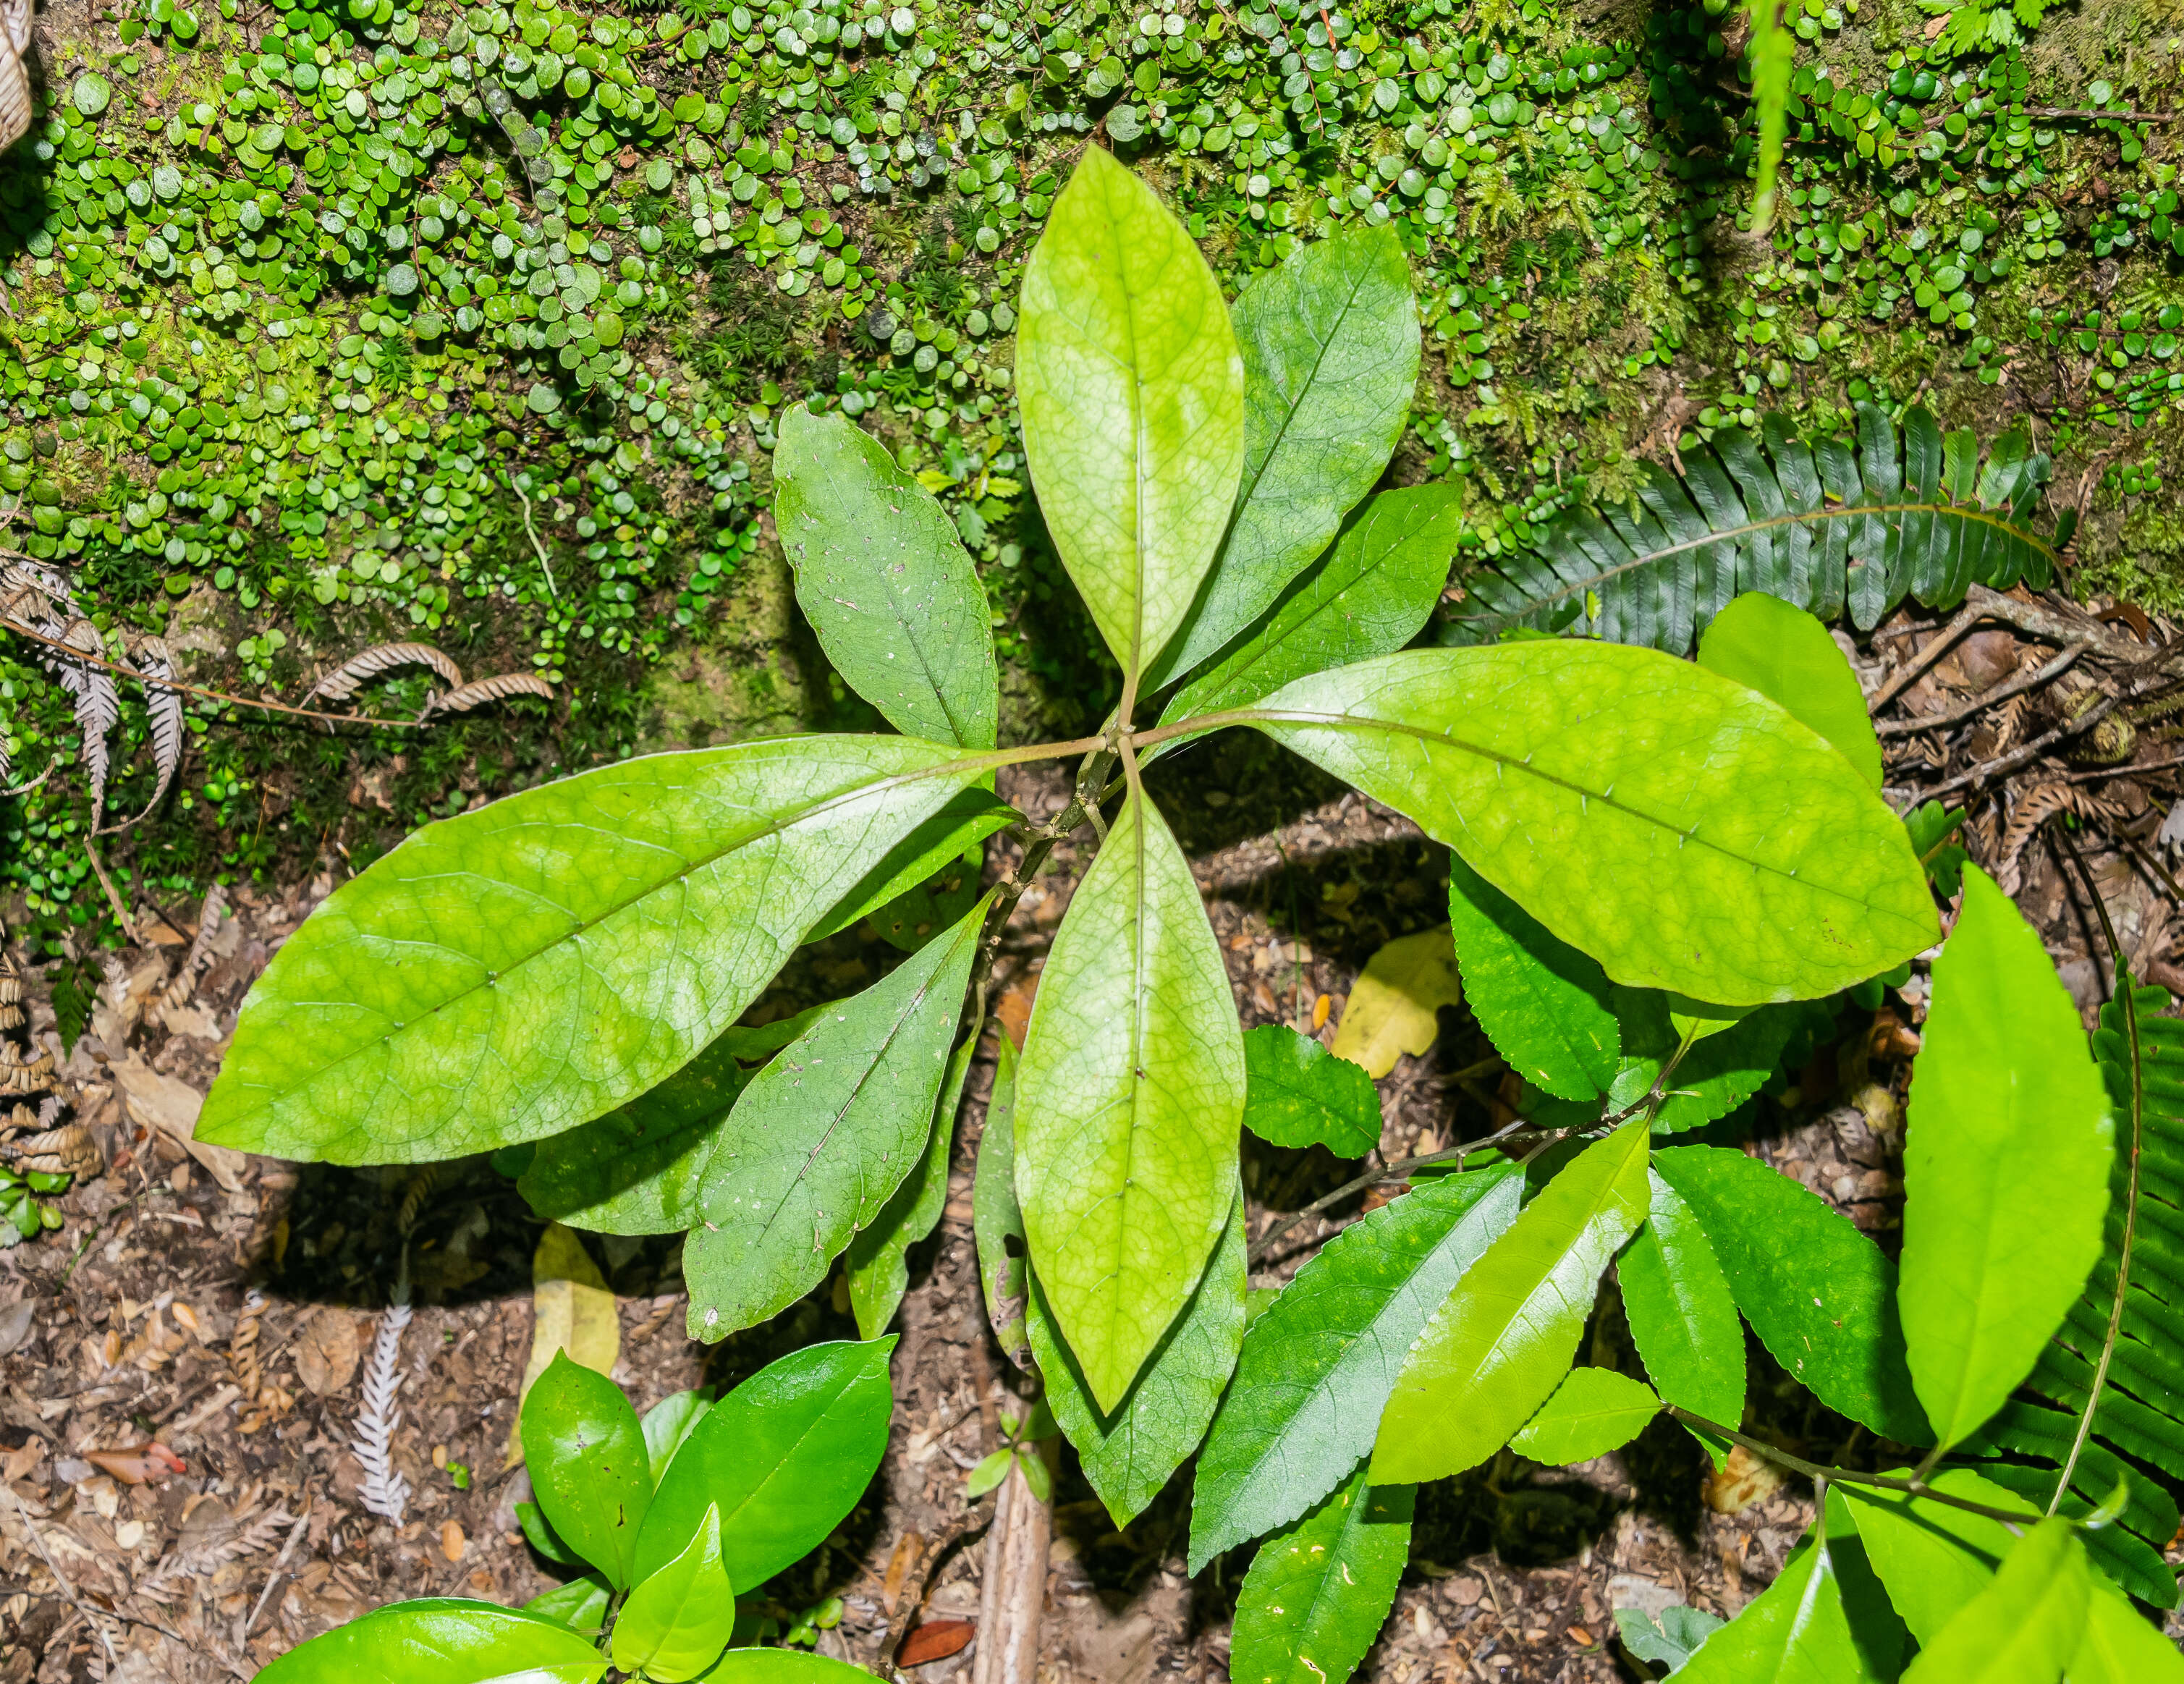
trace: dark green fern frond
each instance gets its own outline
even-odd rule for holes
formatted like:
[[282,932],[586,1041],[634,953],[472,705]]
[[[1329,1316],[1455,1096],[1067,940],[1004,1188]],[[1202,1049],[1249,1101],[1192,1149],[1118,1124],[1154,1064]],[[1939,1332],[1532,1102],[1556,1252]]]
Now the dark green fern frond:
[[1636,510],[1574,510],[1547,527],[1533,550],[1504,557],[1466,581],[1466,611],[1442,625],[1443,642],[1480,643],[1515,627],[1578,633],[1685,654],[1707,622],[1738,594],[1765,590],[1829,620],[1847,609],[1858,626],[1870,628],[1908,594],[1930,606],[1954,606],[1975,583],[2004,590],[2020,583],[2044,588],[2074,521],[2044,533],[2033,516],[2050,465],[2016,432],[1997,438],[1983,460],[1971,432],[1943,432],[1924,409],[1910,410],[1901,433],[1881,409],[1861,405],[1857,442],[1834,436],[1808,443],[1780,415],[1768,416],[1758,437],[1732,428],[1683,457],[1681,477],[1647,463]]

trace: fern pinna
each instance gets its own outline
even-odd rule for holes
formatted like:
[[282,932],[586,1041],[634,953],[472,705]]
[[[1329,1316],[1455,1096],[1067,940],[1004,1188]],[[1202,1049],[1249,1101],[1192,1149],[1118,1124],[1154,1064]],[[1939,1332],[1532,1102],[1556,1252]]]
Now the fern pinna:
[[2050,466],[2018,432],[2002,435],[1982,456],[1969,429],[1944,433],[1927,410],[1910,410],[1899,432],[1884,410],[1860,405],[1857,441],[1833,435],[1807,442],[1781,415],[1768,415],[1758,437],[1734,427],[1681,457],[1681,477],[1648,462],[1634,508],[1574,509],[1547,527],[1534,550],[1505,556],[1464,581],[1469,599],[1441,628],[1444,643],[1488,642],[1511,628],[1576,632],[1685,655],[1699,631],[1737,594],[1763,590],[1830,621],[1847,611],[1859,628],[1870,628],[1908,594],[1928,606],[1953,606],[1975,583],[2004,591],[2020,583],[2044,588],[2075,524],[2073,514],[2044,533],[2034,515]]

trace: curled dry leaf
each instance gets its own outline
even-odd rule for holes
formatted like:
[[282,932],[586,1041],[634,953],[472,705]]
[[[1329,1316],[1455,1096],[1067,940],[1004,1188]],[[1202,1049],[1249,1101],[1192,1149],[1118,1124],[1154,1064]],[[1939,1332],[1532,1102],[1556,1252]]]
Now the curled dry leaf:
[[551,700],[554,691],[549,683],[532,674],[511,673],[487,678],[430,698],[418,717],[420,721],[441,714],[466,711],[488,702],[521,694]]
[[460,688],[464,680],[460,666],[447,654],[427,644],[411,642],[389,642],[368,648],[320,678],[303,697],[303,705],[308,705],[315,700],[335,701],[348,700],[365,680],[398,666],[420,665],[431,667],[451,686]]
[[322,1397],[344,1390],[355,1374],[362,1352],[354,1319],[348,1311],[336,1306],[321,1306],[304,1325],[297,1337],[294,1360],[298,1376],[311,1391]]
[[164,1445],[156,1441],[140,1445],[114,1450],[92,1450],[82,1453],[84,1459],[120,1482],[133,1486],[153,1483],[187,1473],[187,1464]]
[[78,1122],[0,1141],[0,1159],[16,1170],[57,1174],[68,1174],[83,1177],[95,1176],[104,1168],[99,1149],[86,1128]]
[[1438,1007],[1461,1003],[1462,993],[1451,928],[1446,925],[1389,942],[1372,956],[1351,991],[1331,1051],[1359,1064],[1375,1079],[1388,1075],[1402,1053],[1422,1055],[1431,1048],[1438,1034]]
[[977,1633],[977,1622],[966,1619],[944,1619],[923,1621],[907,1634],[897,1655],[897,1664],[906,1667],[920,1665],[953,1656],[967,1648]]

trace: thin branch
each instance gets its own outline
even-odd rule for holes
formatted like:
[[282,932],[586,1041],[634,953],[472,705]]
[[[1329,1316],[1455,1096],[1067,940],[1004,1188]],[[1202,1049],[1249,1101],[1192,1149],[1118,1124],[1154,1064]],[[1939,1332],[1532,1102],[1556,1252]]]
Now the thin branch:
[[2082,734],[2116,710],[2122,698],[2111,694],[2077,719],[2060,726],[2022,747],[1979,765],[1936,787],[1919,792],[1920,801],[1936,800],[1964,788],[1971,787],[2014,770],[2033,760],[2057,743]]
[[62,1598],[69,1603],[91,1629],[98,1634],[108,1656],[109,1664],[118,1668],[120,1660],[109,1633],[86,1607],[46,1545],[42,1532],[9,1482],[0,1479],[0,1490],[5,1490],[37,1552],[58,1585]]
[[2152,761],[2120,764],[2113,766],[2087,769],[2064,774],[2062,781],[2073,783],[2097,781],[2184,767],[2184,755]]
[[2065,671],[2091,646],[2082,643],[2066,647],[2058,656],[2031,673],[2022,674],[1946,713],[1912,719],[1883,722],[1875,728],[1877,735],[1883,738],[1913,734],[1945,728],[2003,701],[2048,683]]
[[87,837],[84,844],[86,854],[124,934],[132,945],[139,943],[139,936],[134,923],[116,890],[100,856],[94,841]]
[[895,1612],[884,1631],[879,1652],[882,1664],[894,1673],[896,1656],[911,1625],[924,1605],[928,1589],[944,1556],[961,1542],[989,1526],[994,1518],[998,1488],[971,1502],[925,1554],[913,1584],[903,1585]]

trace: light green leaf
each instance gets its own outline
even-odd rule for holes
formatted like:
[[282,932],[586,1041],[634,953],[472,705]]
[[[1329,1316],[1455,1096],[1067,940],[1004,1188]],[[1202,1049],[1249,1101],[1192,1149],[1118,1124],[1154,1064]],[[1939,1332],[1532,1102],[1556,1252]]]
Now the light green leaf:
[[999,683],[987,599],[951,520],[930,493],[899,467],[889,450],[837,412],[819,418],[798,402],[782,411],[774,461],[777,522],[782,548],[794,570],[797,599],[832,665],[846,683],[905,735],[975,749],[995,746]]
[[621,1389],[610,1380],[558,1352],[524,1398],[520,1420],[522,1446],[539,1507],[555,1534],[606,1576],[618,1592],[631,1586],[637,1540],[653,1495],[650,1461],[639,1422]]
[[705,1684],[868,1684],[873,1676],[861,1669],[804,1650],[754,1647],[729,1648],[702,1677]]
[[1865,1684],[1875,1678],[1853,1635],[1834,1561],[1825,1543],[1812,1543],[1794,1554],[1774,1581],[1734,1620],[1712,1634],[1674,1676],[1680,1684]]
[[1378,1094],[1372,1079],[1360,1066],[1330,1054],[1320,1042],[1282,1024],[1257,1027],[1243,1036],[1248,1079],[1243,1126],[1271,1144],[1292,1149],[1322,1145],[1338,1157],[1360,1157],[1379,1145],[1382,1120]]
[[1621,1041],[1606,976],[1598,962],[1556,936],[1457,856],[1450,861],[1450,906],[1451,926],[1467,1000],[1494,1046],[1519,1075],[1549,1095],[1576,1101],[1596,1100],[1607,1092],[1617,1073]]
[[522,1611],[553,1620],[578,1632],[594,1637],[604,1629],[606,1611],[614,1592],[604,1576],[593,1570],[549,1591],[523,1604]]
[[693,1230],[684,1252],[692,1336],[716,1340],[772,1316],[816,1285],[857,1230],[876,1220],[895,1189],[924,1157],[983,917],[983,901],[948,934],[906,959],[889,975],[823,1017],[764,1068],[739,1096],[727,1122],[715,1133],[701,1183],[700,1224]]
[[1901,1306],[1910,1369],[1922,1406],[1946,1447],[1985,1422],[2025,1377],[2080,1292],[2101,1252],[2113,1151],[2108,1097],[2077,1012],[2037,934],[1984,872],[1967,867],[1961,914],[1933,968],[1932,998],[1908,1100]]
[[1875,791],[1882,785],[1881,751],[1857,676],[1825,626],[1814,615],[1763,590],[1740,595],[1711,621],[1700,638],[1697,664],[1769,696],[1835,746]]
[[1736,1306],[1715,1253],[1691,1210],[1666,1181],[1652,1173],[1648,1218],[1618,1261],[1618,1274],[1624,1309],[1635,1343],[1655,1388],[1663,1400],[1734,1429],[1742,1422],[1747,1384],[1744,1335]]
[[1294,682],[1243,717],[1308,759],[1412,818],[1560,937],[1599,960],[1612,979],[1731,1005],[1817,996],[1879,973],[1931,945],[1938,930],[1930,898],[1901,822],[1825,740],[1756,692],[1654,650],[1559,638],[1484,649],[1407,651]]
[[582,1556],[556,1533],[538,1503],[517,1501],[513,1506],[519,1527],[530,1547],[545,1559],[558,1565],[581,1569],[587,1564]]
[[708,1390],[690,1390],[671,1394],[654,1406],[641,1419],[640,1427],[647,1448],[652,1482],[655,1489],[677,1452],[714,1405]]
[[1034,1271],[1099,1408],[1112,1412],[1190,1296],[1229,1214],[1238,1184],[1237,1146],[1246,1083],[1242,1039],[1223,957],[1186,861],[1156,808],[1134,792],[1123,807],[1064,916],[1041,977],[1017,1079],[1015,1176]]
[[897,841],[989,772],[954,749],[896,737],[789,738],[632,760],[516,795],[421,830],[333,894],[287,942],[253,990],[198,1128],[198,1139],[284,1157],[353,1163],[442,1159],[559,1133],[629,1101],[684,1065],[741,1015],[810,928]]
[[1015,1453],[1013,1449],[1006,1447],[989,1453],[970,1470],[966,1479],[964,1495],[966,1501],[973,1501],[997,1487],[1006,1477]]
[[1144,671],[1184,622],[1225,531],[1244,461],[1243,365],[1217,282],[1186,231],[1145,185],[1099,147],[1089,147],[1052,208],[1024,275],[1015,371],[1027,454],[1048,531],[1112,652],[1128,672]]
[[853,1238],[845,1254],[849,1295],[861,1339],[877,1338],[892,1319],[908,1284],[907,1253],[911,1246],[927,1237],[937,1224],[946,1201],[955,1124],[977,1040],[976,1031],[965,1038],[952,1057],[933,1113],[928,1149],[873,1221]]
[[863,1494],[884,1453],[893,1405],[887,1363],[895,1342],[893,1336],[867,1344],[832,1342],[812,1346],[780,1359],[739,1385],[700,1422],[671,1464],[655,1496],[637,1543],[636,1576],[643,1580],[680,1553],[699,1531],[709,1505],[719,1507],[723,1568],[733,1585],[752,1591],[806,1554],[833,1531]]
[[363,1679],[400,1679],[404,1684],[491,1684],[520,1676],[526,1684],[598,1684],[610,1664],[590,1641],[551,1617],[469,1600],[434,1598],[398,1603],[372,1611],[292,1648],[257,1672],[258,1684],[354,1684]]
[[1553,1392],[1568,1367],[1604,1269],[1647,1214],[1646,1131],[1641,1118],[1588,1147],[1550,1182],[1434,1313],[1412,1347],[1382,1416],[1373,1458],[1373,1477],[1381,1483],[1437,1479],[1475,1465],[1500,1448]]
[[1352,1675],[1388,1617],[1408,1556],[1415,1487],[1371,1487],[1362,1460],[1355,1473],[1305,1518],[1266,1541],[1256,1554],[1239,1594],[1234,1624],[1230,1676],[1234,1684],[1342,1684]]
[[1542,1406],[1509,1441],[1511,1447],[1532,1460],[1552,1465],[1568,1465],[1593,1459],[1627,1443],[1646,1427],[1662,1406],[1652,1389],[1613,1369],[1594,1367],[1572,1369]]
[[694,1678],[722,1653],[733,1632],[737,1617],[733,1588],[723,1565],[718,1507],[709,1503],[696,1533],[683,1550],[634,1586],[616,1620],[612,1634],[611,1657],[618,1670],[671,1684]]
[[1802,1185],[1741,1151],[1691,1146],[1657,1152],[1653,1168],[1690,1207],[1713,1248],[1739,1307],[1775,1359],[1828,1406],[1901,1444],[1928,1444],[1932,1439],[1905,1364],[1894,1266],[1871,1241]]
[[1029,1361],[1026,1315],[1029,1288],[1024,1227],[1014,1184],[1014,1117],[1017,1053],[1006,1032],[998,1037],[996,1065],[978,1153],[973,1186],[973,1223],[984,1304],[1002,1352],[1020,1369]]
[[[936,877],[956,875],[969,854],[982,861],[983,840],[1024,817],[993,795],[989,772],[978,785],[963,789],[892,846],[806,934],[805,940],[816,941],[853,926],[869,916],[886,931],[898,913],[915,910],[904,904],[905,898],[920,896],[936,905],[928,886]],[[975,899],[978,870],[969,873]],[[912,949],[923,944],[914,940],[904,945]]]
[[1240,1197],[1188,1305],[1168,1330],[1117,1409],[1101,1411],[1089,1395],[1072,1352],[1060,1340],[1035,1273],[1028,1320],[1029,1338],[1055,1419],[1078,1452],[1086,1478],[1106,1505],[1117,1527],[1125,1527],[1156,1498],[1174,1472],[1201,1444],[1232,1373],[1244,1335],[1246,1241]]
[[1421,336],[1407,256],[1392,227],[1362,226],[1305,244],[1245,289],[1230,313],[1244,366],[1244,460],[1241,482],[1220,556],[1162,672],[1180,675],[1215,653],[1266,610],[1289,582],[1325,549],[1345,515],[1373,488],[1401,437],[1418,381]]
[[[1435,484],[1373,495],[1344,526],[1334,547],[1284,588],[1279,597],[1244,629],[1218,658],[1173,695],[1160,717],[1163,724],[1221,709],[1247,705],[1299,677],[1396,651],[1409,643],[1426,622],[1446,582],[1462,521],[1461,493],[1456,487]],[[1212,576],[1215,584],[1226,577],[1226,561]]]
[[2042,1520],[2015,1544],[1989,1584],[1962,1608],[1921,1651],[1904,1675],[1905,1684],[2054,1684],[2082,1645],[2086,1631],[2092,1577],[2082,1547],[2068,1522],[2058,1518]]

